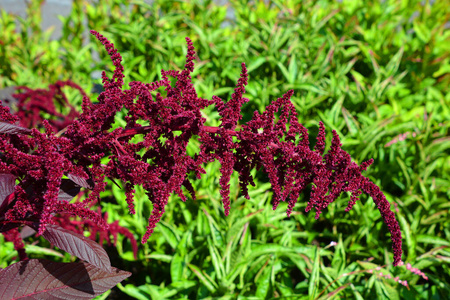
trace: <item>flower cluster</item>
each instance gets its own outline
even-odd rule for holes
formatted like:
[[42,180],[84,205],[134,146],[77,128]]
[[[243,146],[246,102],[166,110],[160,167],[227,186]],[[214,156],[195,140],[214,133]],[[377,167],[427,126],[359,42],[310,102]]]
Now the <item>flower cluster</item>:
[[[47,90],[43,89],[31,89],[25,86],[16,87],[16,92],[13,96],[17,99],[17,106],[18,110],[16,114],[20,121],[20,125],[24,127],[31,128],[35,127],[44,121],[43,112],[52,117],[46,119],[55,130],[58,131],[63,129],[72,123],[74,119],[78,117],[79,114],[73,106],[69,103],[63,90],[64,87],[70,87],[79,91],[82,96],[87,96],[81,87],[71,81],[59,81],[54,84],[50,85]],[[62,113],[61,110],[68,111],[67,113]]]
[[[24,224],[31,219],[40,224],[39,233],[43,233],[46,224],[51,223],[54,214],[63,212],[93,220],[102,226],[107,226],[102,218],[88,207],[98,201],[100,193],[106,188],[105,177],[123,180],[130,213],[134,213],[134,185],[142,185],[153,207],[146,233],[142,239],[143,244],[147,241],[164,212],[170,194],[175,193],[184,201],[183,187],[195,198],[195,193],[187,175],[194,173],[198,178],[205,173],[203,164],[218,160],[221,164],[221,194],[226,216],[230,210],[229,181],[234,170],[238,173],[243,196],[249,198],[247,187],[254,184],[251,172],[254,168],[264,170],[268,175],[274,192],[273,209],[282,201],[288,201],[287,215],[291,213],[301,193],[308,185],[312,184],[311,197],[306,210],[316,209],[316,217],[344,191],[352,194],[346,210],[350,210],[363,192],[373,198],[390,232],[393,243],[395,266],[401,262],[401,232],[389,203],[379,188],[361,173],[371,164],[372,160],[358,166],[342,148],[338,135],[334,130],[331,148],[325,155],[325,127],[321,122],[316,146],[310,150],[307,129],[298,122],[294,106],[290,101],[294,91],[289,91],[268,106],[263,114],[255,112],[252,119],[238,129],[241,107],[248,99],[243,97],[248,78],[246,67],[243,63],[241,75],[229,102],[215,96],[210,100],[199,98],[190,79],[194,66],[195,51],[190,39],[186,38],[188,49],[185,66],[182,71],[161,71],[162,79],[153,83],[131,82],[128,89],[124,88],[122,59],[112,43],[96,31],[91,31],[105,47],[115,67],[112,77],[102,73],[104,91],[99,95],[97,103],[92,103],[84,93],[81,114],[67,128],[61,136],[55,134],[55,128],[44,120],[45,134],[35,129],[28,131],[12,124],[18,119],[2,108],[0,119],[9,127],[9,132],[0,130],[0,173],[10,174],[20,181],[7,201],[4,219],[0,219],[0,223]],[[83,202],[71,203],[58,200],[63,174],[75,183],[92,191]],[[207,127],[200,111],[210,105],[215,105],[221,117],[221,126]],[[199,152],[194,156],[188,155],[186,150],[190,138],[197,138],[201,144]],[[113,129],[113,124],[119,111],[125,114],[126,126]],[[108,158],[106,165],[101,163],[103,158]],[[169,78],[176,80],[173,85]]]

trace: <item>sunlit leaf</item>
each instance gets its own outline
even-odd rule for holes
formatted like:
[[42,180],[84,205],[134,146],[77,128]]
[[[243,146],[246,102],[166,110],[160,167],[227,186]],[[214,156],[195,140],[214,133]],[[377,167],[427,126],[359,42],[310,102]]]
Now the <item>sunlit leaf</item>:
[[105,270],[85,262],[77,263],[63,263],[55,262],[43,259],[30,259],[13,264],[6,268],[0,271],[0,299],[91,299],[98,295],[102,294],[113,287],[120,282],[132,274],[112,267],[109,272]]
[[84,260],[97,267],[109,271],[111,268],[111,263],[105,250],[96,242],[72,231],[52,224],[47,224],[46,229],[43,234],[43,237],[51,243],[61,249],[83,260]]

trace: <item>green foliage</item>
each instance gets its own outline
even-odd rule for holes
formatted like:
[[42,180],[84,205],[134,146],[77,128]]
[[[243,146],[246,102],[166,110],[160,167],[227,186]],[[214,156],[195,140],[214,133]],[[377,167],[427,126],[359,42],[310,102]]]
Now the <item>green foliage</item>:
[[[139,246],[138,260],[134,261],[130,243],[120,236],[116,247],[107,247],[111,256],[116,255],[117,267],[134,273],[116,290],[138,299],[268,299],[276,297],[291,299],[431,299],[448,299],[450,295],[450,247],[449,194],[450,178],[449,97],[448,4],[445,0],[429,1],[260,1],[231,0],[226,6],[218,6],[212,1],[153,1],[152,5],[139,1],[100,0],[96,5],[86,1],[74,1],[71,15],[62,18],[62,38],[50,41],[50,32],[40,31],[40,1],[30,1],[28,18],[21,19],[1,11],[0,86],[25,85],[33,88],[46,86],[60,79],[72,79],[88,92],[100,81],[91,77],[92,71],[111,70],[111,61],[86,33],[86,29],[95,29],[114,42],[124,59],[126,82],[137,80],[149,82],[159,78],[161,69],[178,69],[183,66],[186,49],[184,37],[190,36],[198,53],[193,83],[201,97],[210,98],[214,95],[229,99],[239,75],[241,62],[246,62],[250,78],[246,96],[251,99],[244,107],[244,121],[248,120],[256,109],[260,111],[288,88],[296,90],[293,99],[301,121],[315,137],[319,120],[339,133],[345,150],[358,162],[372,158],[376,160],[366,173],[380,185],[391,203],[395,202],[404,240],[404,260],[428,275],[428,281],[402,267],[393,268],[387,231],[372,201],[364,198],[348,213],[343,212],[348,199],[338,199],[316,222],[312,214],[304,214],[307,199],[300,199],[291,218],[287,218],[281,209],[272,212],[269,180],[255,173],[256,184],[249,201],[239,196],[236,176],[232,185],[232,208],[229,216],[224,218],[219,191],[219,168],[216,163],[207,167],[208,176],[196,181],[197,200],[184,203],[173,197],[169,203],[164,218],[147,244]],[[136,215],[129,215],[123,190],[110,183],[111,189],[103,195],[102,208],[112,221],[118,220],[139,238],[144,232],[151,206],[142,190],[137,190]],[[0,240],[0,267],[8,266],[15,255],[11,244]],[[34,257],[59,256],[42,242],[26,250]],[[204,114],[211,126],[218,123],[217,112],[207,108]],[[381,272],[408,282],[409,288],[392,279],[380,276]],[[82,99],[68,95],[74,104],[80,104]],[[229,19],[227,11],[233,11],[235,19]],[[193,140],[189,147],[197,147]]]

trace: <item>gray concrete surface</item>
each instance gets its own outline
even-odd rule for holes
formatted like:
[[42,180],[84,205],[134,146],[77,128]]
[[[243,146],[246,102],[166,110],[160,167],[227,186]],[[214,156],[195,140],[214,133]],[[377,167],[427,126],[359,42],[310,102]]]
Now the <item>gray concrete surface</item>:
[[[42,7],[42,29],[45,30],[54,25],[54,30],[52,34],[51,39],[58,39],[61,35],[61,28],[62,24],[60,20],[58,19],[58,15],[66,16],[70,14],[71,10],[72,0],[46,0]],[[17,15],[22,17],[26,17],[26,12],[27,2],[34,0],[0,0],[0,7],[6,11]],[[227,12],[227,18],[232,19],[235,17],[233,11],[230,7]],[[219,5],[225,5],[229,0],[215,0],[215,3]],[[154,2],[151,0],[144,0],[145,3],[150,3]],[[225,22],[224,26],[228,26],[230,22]]]
[[[71,10],[72,0],[46,0],[42,7],[42,27],[44,30],[54,26],[54,30],[51,37],[53,40],[61,36],[61,21],[58,19],[58,15],[66,16],[70,14]],[[21,17],[26,17],[26,12],[27,2],[33,0],[0,0],[0,7],[6,11],[17,15]]]

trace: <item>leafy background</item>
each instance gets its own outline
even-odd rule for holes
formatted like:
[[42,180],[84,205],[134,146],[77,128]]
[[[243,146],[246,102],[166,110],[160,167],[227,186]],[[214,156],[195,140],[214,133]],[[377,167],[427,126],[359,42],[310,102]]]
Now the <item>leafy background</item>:
[[[44,88],[58,80],[72,80],[84,88],[93,100],[98,96],[99,70],[112,70],[112,63],[101,45],[84,32],[93,28],[111,39],[123,57],[127,83],[133,80],[149,82],[159,79],[161,69],[180,69],[184,64],[186,49],[184,37],[191,37],[198,55],[192,81],[200,96],[229,98],[239,76],[241,61],[247,64],[250,78],[246,96],[251,100],[243,107],[243,121],[250,120],[254,110],[263,111],[268,104],[289,89],[295,89],[293,100],[299,114],[299,120],[309,129],[312,139],[317,135],[319,120],[326,124],[329,142],[332,128],[339,133],[345,150],[359,163],[370,158],[376,160],[365,174],[381,187],[389,201],[395,205],[404,240],[404,260],[428,275],[428,281],[402,267],[393,267],[389,234],[372,200],[364,196],[348,214],[344,210],[349,197],[343,196],[333,204],[316,221],[313,213],[304,213],[308,195],[302,195],[291,217],[287,218],[283,206],[272,212],[271,200],[272,194],[268,178],[256,173],[256,187],[250,190],[251,200],[246,200],[240,195],[236,175],[231,180],[232,206],[229,217],[224,217],[219,190],[219,163],[207,165],[207,175],[195,182],[197,200],[184,203],[174,196],[169,203],[162,221],[147,244],[139,245],[138,260],[134,259],[130,242],[120,235],[116,246],[104,244],[115,267],[133,272],[133,276],[98,298],[167,299],[329,299],[333,298],[368,299],[450,299],[450,204],[449,69],[449,13],[447,1],[257,1],[231,0],[225,5],[217,5],[212,1],[127,1],[119,0],[73,1],[72,14],[61,18],[63,35],[57,40],[50,40],[51,31],[42,31],[40,10],[43,0],[28,2],[28,17],[23,19],[0,10],[0,88],[22,84],[32,88]],[[110,183],[100,205],[111,221],[117,220],[139,239],[144,232],[151,206],[142,189],[137,191],[136,215],[129,215],[123,190]],[[41,239],[27,238],[25,247],[32,258],[48,258],[63,262],[75,261],[69,254],[63,254]],[[17,254],[0,236],[0,268],[15,263]],[[210,126],[219,125],[217,111],[208,107],[204,112]],[[71,103],[80,107],[81,99],[77,91],[65,88]],[[193,154],[197,146],[194,140],[190,145]],[[399,282],[408,281],[408,289]],[[231,10],[235,18],[227,18]]]

